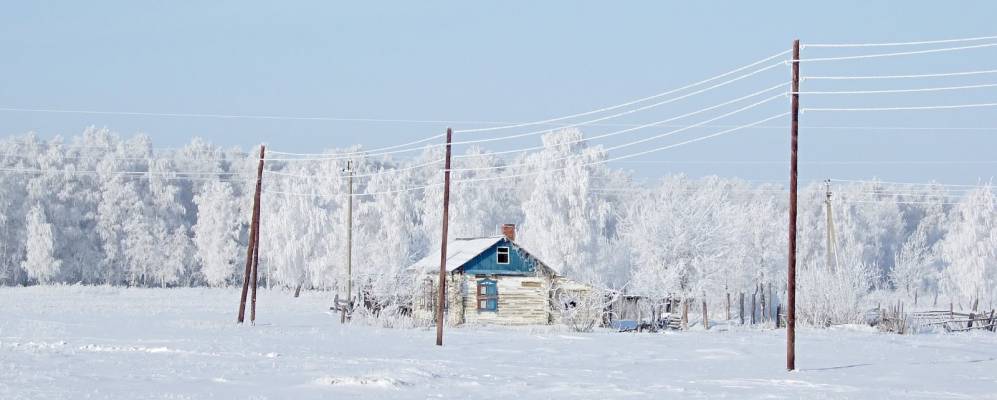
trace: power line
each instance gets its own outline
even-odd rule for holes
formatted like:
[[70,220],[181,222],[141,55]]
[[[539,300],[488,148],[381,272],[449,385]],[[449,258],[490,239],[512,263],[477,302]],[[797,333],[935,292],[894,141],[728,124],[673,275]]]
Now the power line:
[[[444,161],[442,158],[435,160],[415,165],[398,168],[386,169],[376,172],[361,174],[355,174],[351,176],[354,178],[358,178],[371,177],[396,173],[417,169],[438,164]],[[264,170],[267,174],[280,176],[315,179],[319,178],[326,179],[346,179],[350,177],[350,175],[336,175],[330,176],[310,175],[289,173],[270,170]]]
[[[637,112],[673,102],[745,79],[758,73],[780,66],[782,64],[774,64],[712,86],[677,97],[672,98],[631,110],[591,120],[568,125],[563,127],[583,126],[589,123],[602,121]],[[723,106],[773,90],[786,85],[783,83],[767,89],[715,106],[656,123],[646,124],[633,128],[603,136],[609,136],[613,134],[626,132],[667,122]],[[541,130],[499,137],[459,141],[455,141],[451,145],[475,144],[506,140],[549,133],[549,129]],[[365,154],[369,156],[376,156],[424,150],[443,146],[443,144],[435,144],[421,147],[380,152]],[[350,155],[339,155],[331,157],[319,157],[303,159],[295,158],[271,158],[270,161],[291,161],[338,160],[350,158]],[[524,150],[503,151],[507,154]],[[423,142],[433,138],[427,138],[417,142]],[[365,152],[356,152],[348,154],[361,154]],[[531,147],[526,150],[538,149],[536,147]],[[392,146],[400,147],[405,145]]]
[[[727,134],[788,115],[788,111],[761,120],[704,136],[665,146],[608,159],[594,161],[566,167],[539,170],[523,173],[491,177],[462,179],[455,179],[451,183],[466,183],[490,181],[522,177],[561,171],[571,168],[603,164],[614,161],[621,160],[681,146]],[[361,193],[353,193],[354,196],[389,194],[423,190],[434,187],[441,187],[443,183],[437,183],[419,186],[379,192]],[[268,190],[263,193],[279,194],[289,196],[318,197],[339,197],[345,194],[333,196],[314,193],[290,192]]]
[[973,104],[945,105],[921,106],[882,107],[848,108],[805,108],[803,112],[811,111],[815,111],[819,112],[824,111],[894,111],[917,110],[930,110],[953,109],[992,107],[997,106],[997,103],[977,103]]
[[775,54],[760,60],[713,77],[677,88],[646,97],[604,108],[560,117],[543,120],[513,124],[504,126],[485,128],[458,130],[453,131],[456,133],[465,133],[480,132],[516,128],[537,125],[604,112],[640,103],[657,98],[669,95],[680,91],[694,87],[728,76],[764,63],[785,55],[791,52],[787,50]]
[[[635,109],[591,120],[563,126],[561,129],[572,127],[583,126],[593,122],[598,122],[634,113],[687,98],[720,87],[742,80],[768,70],[781,66],[781,64],[774,64],[769,66],[721,83],[680,96],[655,103]],[[549,129],[535,131],[486,139],[458,141],[453,143],[453,145],[470,144],[498,141],[543,134],[552,131]],[[769,91],[788,84],[784,83],[771,88],[761,91],[748,96],[748,97]]]
[[[760,101],[738,109],[704,121],[699,124],[691,125],[685,128],[682,128],[646,138],[641,139],[610,147],[605,150],[606,152],[619,149],[677,134],[695,127],[724,118],[757,107],[784,96],[780,94]],[[451,171],[473,171],[484,170],[503,169],[511,167],[529,165],[526,163],[508,165],[467,168],[452,168]],[[559,161],[577,157],[577,155],[572,155],[555,159],[550,161]]]
[[[916,164],[933,165],[984,164],[997,164],[997,161],[926,161],[918,160],[896,161],[879,161],[881,160],[869,161],[847,161],[802,161],[798,164],[815,165],[912,165]],[[740,161],[720,160],[712,161],[692,160],[688,161],[670,160],[650,160],[640,161],[625,161],[625,163],[646,164],[688,164],[721,165],[727,164],[734,165],[784,165],[789,161]]]
[[[339,155],[346,159],[351,155],[362,154],[381,151],[392,150],[426,142],[446,136],[443,134],[428,137],[414,141],[396,145],[360,151],[344,153],[340,153]],[[319,153],[295,153],[275,151],[271,153],[294,156],[326,156],[329,154]]]
[[906,89],[872,90],[846,91],[803,91],[797,92],[794,94],[819,95],[832,95],[855,94],[878,94],[901,93],[924,92],[946,91],[971,89],[997,87],[997,84],[987,83],[989,84],[965,85],[959,86],[937,87],[924,88]]
[[471,182],[487,181],[499,179],[504,179],[528,176],[551,172],[556,172],[566,170],[572,168],[603,164],[611,162],[635,157],[651,153],[682,146],[704,140],[731,133],[754,125],[759,124],[788,115],[788,111],[767,118],[737,127],[677,143],[612,158],[553,169],[543,170],[517,174],[492,177],[477,178],[458,180],[453,181],[458,183],[462,182],[466,183]]
[[[663,120],[635,126],[630,128],[611,132],[581,139],[559,143],[560,145],[585,142],[618,135],[650,127],[661,126],[665,123],[688,117],[712,110],[738,102],[769,92],[788,85],[788,83],[784,83],[743,96],[715,105]],[[488,156],[512,153],[525,153],[529,151],[543,149],[547,146],[540,145],[530,147],[480,154],[454,156],[454,158],[466,158]],[[703,126],[700,124],[680,126],[681,128],[688,129]]]
[[895,185],[918,186],[924,186],[955,187],[960,187],[981,188],[992,187],[992,184],[977,185],[955,184],[946,184],[934,182],[922,183],[897,182],[893,181],[867,180],[858,180],[836,179],[828,179],[833,182],[858,183],[869,183],[880,184]]
[[925,74],[897,75],[884,75],[850,76],[809,76],[800,78],[803,80],[863,80],[886,79],[907,79],[933,77],[941,77],[964,76],[997,73],[997,70],[980,70],[978,71],[972,71]]
[[[200,172],[175,172],[153,171],[146,172],[136,171],[103,171],[81,170],[70,170],[27,168],[0,168],[0,172],[19,173],[29,174],[34,173],[59,175],[57,174],[84,175],[109,176],[121,176],[151,179],[174,180],[201,180],[224,181],[242,181],[250,179],[241,179],[231,178],[234,176],[247,174],[241,173],[222,173]],[[230,176],[226,179],[219,179],[223,176]],[[206,177],[202,176],[211,176],[216,178]]]
[[856,43],[834,44],[806,44],[802,47],[827,48],[843,48],[866,47],[876,47],[899,46],[915,45],[936,44],[962,42],[997,39],[997,36],[984,36],[980,37],[977,37],[950,39],[923,41],[899,42],[875,43]]
[[983,48],[997,46],[997,43],[989,43],[985,44],[964,46],[925,50],[904,52],[882,53],[860,55],[835,57],[813,58],[800,59],[799,62],[820,62],[846,60],[851,60],[888,57],[946,52]]

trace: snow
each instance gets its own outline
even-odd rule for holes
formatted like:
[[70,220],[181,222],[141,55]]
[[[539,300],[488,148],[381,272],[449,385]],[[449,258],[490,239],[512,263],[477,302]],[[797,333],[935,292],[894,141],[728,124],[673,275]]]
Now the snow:
[[234,324],[238,298],[237,289],[149,289],[69,286],[36,286],[0,289],[0,399],[178,399],[479,398],[503,398],[515,393],[520,399],[573,398],[975,398],[997,398],[997,336],[992,333],[896,335],[879,333],[859,325],[798,331],[798,372],[784,371],[784,330],[749,330],[720,323],[712,330],[651,334],[617,333],[605,330],[581,334],[557,326],[448,328],[444,348],[434,346],[434,329],[388,329],[359,325],[339,325],[338,317],[328,313],[329,293],[306,292],[296,299],[282,291],[260,293],[257,326]]

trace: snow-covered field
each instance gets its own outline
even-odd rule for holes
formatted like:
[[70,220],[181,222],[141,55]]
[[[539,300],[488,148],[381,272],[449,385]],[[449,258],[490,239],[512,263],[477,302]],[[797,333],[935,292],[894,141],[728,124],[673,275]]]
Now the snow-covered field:
[[443,349],[435,346],[432,329],[393,329],[339,325],[338,318],[326,312],[329,301],[321,293],[307,293],[295,300],[285,292],[261,293],[257,327],[235,325],[238,291],[231,289],[138,289],[52,286],[0,289],[0,399],[130,399],[487,398],[740,398],[997,398],[997,335],[986,333],[960,335],[928,334],[905,336],[879,334],[861,328],[799,331],[797,373],[784,371],[784,331],[715,330],[665,334],[573,333],[554,327],[515,328],[449,328]]

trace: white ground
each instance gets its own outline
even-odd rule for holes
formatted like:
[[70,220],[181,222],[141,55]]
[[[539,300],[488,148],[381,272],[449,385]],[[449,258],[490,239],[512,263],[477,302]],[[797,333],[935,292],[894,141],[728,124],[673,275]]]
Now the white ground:
[[29,288],[0,288],[0,399],[125,399],[492,398],[716,398],[997,398],[997,335],[991,333],[898,335],[879,334],[861,329],[800,330],[798,346],[798,372],[784,372],[784,331],[715,330],[665,334],[571,333],[555,328],[449,328],[444,348],[434,346],[434,331],[427,329],[390,329],[340,325],[337,318],[326,313],[329,300],[311,292],[296,300],[281,292],[261,294],[257,327],[235,325],[234,321],[239,292],[231,289],[140,289],[65,287],[33,287]]

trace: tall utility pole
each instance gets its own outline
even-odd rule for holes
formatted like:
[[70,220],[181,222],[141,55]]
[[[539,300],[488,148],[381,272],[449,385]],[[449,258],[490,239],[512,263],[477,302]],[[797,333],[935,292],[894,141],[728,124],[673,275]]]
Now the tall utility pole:
[[446,150],[444,176],[443,210],[441,252],[441,258],[439,274],[439,290],[437,302],[436,316],[437,332],[436,345],[443,346],[444,309],[446,302],[446,271],[447,249],[448,227],[448,212],[449,206],[450,184],[452,130],[448,127],[446,137]]
[[787,370],[791,371],[795,370],[795,330],[796,316],[795,312],[796,282],[796,249],[797,227],[797,200],[798,178],[798,149],[799,75],[800,42],[797,38],[793,44],[792,81],[791,108],[791,156],[790,181],[788,255],[787,321]]
[[265,145],[261,145],[260,150],[252,216],[250,228],[250,238],[247,253],[244,277],[237,319],[238,324],[244,322],[246,303],[253,266],[253,258],[256,246],[257,234],[259,227],[259,218],[263,170],[264,166],[265,150]]
[[826,205],[826,232],[827,262],[828,269],[836,268],[837,253],[835,235],[835,229],[832,215],[832,204],[831,199],[832,197],[831,184],[829,179],[825,181],[826,191],[826,197],[825,201]]
[[[251,280],[252,284],[251,289],[251,295],[250,320],[252,325],[255,325],[257,292],[258,284],[258,271],[259,249],[260,226],[258,221],[253,248],[253,258],[251,274]],[[261,210],[261,201],[260,204],[260,211],[257,212],[257,220],[259,221]]]
[[[347,291],[346,295],[347,307],[352,307],[352,230],[353,226],[352,221],[353,214],[352,210],[353,202],[353,175],[352,160],[348,160],[346,171],[348,174],[348,196],[347,219],[348,230],[347,231],[347,279],[346,285]],[[346,312],[341,313],[341,323],[345,323]]]

